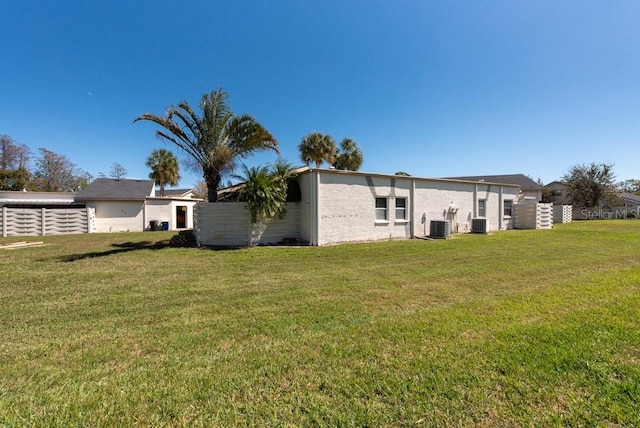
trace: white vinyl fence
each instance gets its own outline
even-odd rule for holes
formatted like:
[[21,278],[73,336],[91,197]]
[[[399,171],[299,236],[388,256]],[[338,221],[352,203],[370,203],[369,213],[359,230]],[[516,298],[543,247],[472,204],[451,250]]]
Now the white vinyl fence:
[[514,205],[515,215],[515,229],[551,229],[553,226],[553,205],[546,203],[522,203]]
[[2,237],[17,236],[35,236],[90,233],[95,230],[95,210],[92,208],[11,208],[3,207],[0,211],[0,221]]
[[553,205],[553,215],[554,223],[571,223],[572,219],[573,212],[572,205]]
[[287,213],[284,219],[275,218],[266,224],[258,225],[251,225],[250,216],[246,203],[238,202],[198,203],[194,208],[194,231],[196,239],[198,245],[211,246],[246,246],[276,244],[284,240],[298,240],[300,235],[299,230],[299,207],[297,203],[287,203]]

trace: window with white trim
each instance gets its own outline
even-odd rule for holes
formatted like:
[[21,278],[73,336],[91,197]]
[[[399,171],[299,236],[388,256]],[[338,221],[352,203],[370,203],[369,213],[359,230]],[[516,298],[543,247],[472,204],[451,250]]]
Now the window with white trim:
[[387,198],[381,197],[375,197],[375,221],[388,221],[387,204]]
[[478,202],[478,217],[482,218],[486,217],[486,199],[479,199]]
[[395,201],[395,220],[407,220],[407,198],[396,198]]
[[513,201],[511,200],[506,200],[504,201],[503,210],[503,215],[506,217],[511,217],[513,214]]

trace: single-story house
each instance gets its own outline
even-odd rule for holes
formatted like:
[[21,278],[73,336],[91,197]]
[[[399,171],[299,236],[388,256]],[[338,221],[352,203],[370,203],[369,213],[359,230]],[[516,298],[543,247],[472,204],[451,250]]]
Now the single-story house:
[[95,209],[96,232],[141,231],[163,226],[168,230],[177,230],[193,228],[193,207],[203,200],[194,198],[190,190],[179,190],[179,194],[175,195],[170,191],[165,191],[166,196],[156,196],[155,185],[153,180],[98,178],[91,183],[88,187],[77,194],[75,200]]
[[519,199],[521,201],[525,200],[533,202],[542,202],[543,192],[546,188],[539,184],[524,174],[509,174],[507,175],[487,175],[475,176],[453,177],[447,177],[450,179],[480,182],[490,182],[516,185],[520,188]]
[[300,202],[288,205],[288,213],[284,220],[275,219],[260,230],[251,230],[248,211],[242,204],[227,202],[198,205],[196,209],[196,239],[200,245],[249,245],[273,243],[283,239],[296,239],[311,245],[323,245],[347,242],[369,241],[434,236],[434,223],[437,231],[442,224],[448,233],[481,232],[512,228],[514,205],[518,201],[519,186],[514,184],[448,179],[423,178],[408,176],[377,174],[329,169],[307,169],[298,174],[297,180],[300,190]]

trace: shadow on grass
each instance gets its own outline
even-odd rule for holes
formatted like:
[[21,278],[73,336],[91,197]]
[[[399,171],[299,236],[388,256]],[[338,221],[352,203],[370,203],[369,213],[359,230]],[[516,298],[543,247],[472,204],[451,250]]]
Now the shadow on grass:
[[206,246],[198,247],[194,245],[185,244],[181,242],[176,243],[173,237],[171,240],[130,242],[112,244],[113,249],[101,251],[73,254],[61,256],[56,258],[59,262],[72,262],[80,260],[103,257],[140,250],[160,250],[168,248],[190,248],[198,250],[221,251],[229,251],[245,249],[249,247],[243,246]]
[[140,250],[161,250],[170,247],[170,240],[162,240],[164,241],[149,242],[151,241],[129,242],[112,244],[113,249],[104,251],[83,253],[77,254],[72,254],[58,257],[58,260],[64,262],[71,262],[79,260],[103,257]]

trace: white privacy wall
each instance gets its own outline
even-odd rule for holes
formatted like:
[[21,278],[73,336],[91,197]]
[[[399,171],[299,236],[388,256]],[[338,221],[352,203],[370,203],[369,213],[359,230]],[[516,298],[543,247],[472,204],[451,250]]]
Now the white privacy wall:
[[300,239],[299,226],[299,209],[297,203],[287,203],[287,213],[284,219],[276,218],[265,224],[251,225],[250,216],[246,203],[234,202],[198,203],[194,208],[196,221],[194,229],[198,245],[213,246],[243,246],[276,244],[285,238]]
[[12,208],[2,207],[0,210],[0,229],[2,237],[13,236],[26,236],[71,234],[90,233],[94,231],[94,210],[91,208]]

